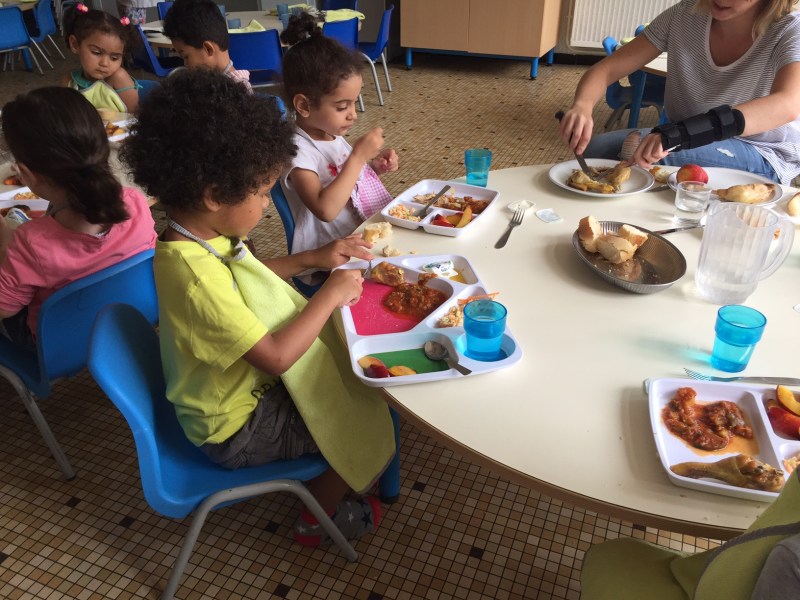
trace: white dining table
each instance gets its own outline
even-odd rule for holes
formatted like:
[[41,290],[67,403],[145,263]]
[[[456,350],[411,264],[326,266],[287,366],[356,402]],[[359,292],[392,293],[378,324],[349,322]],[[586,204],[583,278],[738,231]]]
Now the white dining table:
[[[241,27],[246,27],[250,22],[254,20],[258,22],[266,29],[283,29],[281,22],[277,16],[269,14],[263,11],[243,11],[226,13],[226,20],[237,19],[241,20]],[[163,34],[163,21],[159,20],[145,23],[141,26],[152,48],[172,48],[172,43],[170,39]]]
[[[508,308],[508,326],[523,349],[522,361],[506,369],[470,377],[454,375],[446,380],[385,388],[388,401],[408,420],[446,446],[503,477],[569,503],[641,525],[712,538],[729,538],[745,529],[768,505],[764,503],[678,487],[670,482],[658,456],[643,383],[647,378],[684,377],[683,367],[714,373],[708,362],[714,338],[714,324],[718,306],[700,299],[693,282],[702,229],[668,236],[687,259],[687,274],[663,292],[647,295],[632,294],[601,279],[579,259],[571,241],[580,218],[592,214],[599,220],[622,221],[654,231],[671,226],[674,192],[668,191],[604,198],[587,197],[556,187],[548,178],[548,164],[491,171],[487,187],[501,192],[498,200],[459,237],[446,237],[395,226],[390,239],[377,243],[374,253],[387,243],[405,253],[424,255],[461,255],[467,257],[488,290],[500,292],[496,299]],[[746,303],[764,313],[770,320],[745,374],[797,376],[800,347],[800,242],[796,242],[786,263],[771,277],[763,281]],[[512,217],[506,205],[522,199],[535,203],[503,249],[493,248]],[[551,207],[562,220],[545,224],[533,211]]]

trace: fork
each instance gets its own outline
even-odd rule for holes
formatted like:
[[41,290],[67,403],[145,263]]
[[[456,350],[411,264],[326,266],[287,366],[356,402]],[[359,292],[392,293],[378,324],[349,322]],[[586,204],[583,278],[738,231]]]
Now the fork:
[[775,377],[742,376],[728,377],[721,377],[703,374],[687,368],[683,368],[687,375],[693,379],[706,381],[727,382],[742,381],[756,383],[760,383],[778,385],[800,385],[800,379],[795,378]]
[[364,272],[362,276],[365,280],[370,278],[372,273],[373,267],[372,260],[369,260],[367,269]]
[[524,216],[524,209],[520,207],[515,210],[511,220],[506,231],[498,241],[495,245],[496,250],[505,246],[512,231],[515,227],[521,224]]

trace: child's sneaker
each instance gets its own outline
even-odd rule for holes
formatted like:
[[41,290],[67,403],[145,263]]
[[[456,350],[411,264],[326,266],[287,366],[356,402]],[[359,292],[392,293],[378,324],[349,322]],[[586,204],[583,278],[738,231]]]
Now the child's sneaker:
[[[373,496],[365,496],[354,499],[345,499],[340,502],[331,518],[347,540],[352,540],[376,530],[381,518],[380,500]],[[304,508],[294,528],[294,538],[298,543],[308,546],[316,546],[329,544],[333,541],[325,530],[308,510]]]

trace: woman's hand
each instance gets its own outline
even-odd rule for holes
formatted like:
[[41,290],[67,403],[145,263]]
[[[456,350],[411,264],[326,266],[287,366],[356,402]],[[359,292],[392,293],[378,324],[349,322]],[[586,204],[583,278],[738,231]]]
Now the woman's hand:
[[591,139],[593,131],[593,121],[591,108],[584,108],[576,104],[574,105],[565,113],[560,122],[559,132],[562,139],[572,151],[578,154],[582,154]]
[[383,151],[380,155],[370,161],[370,166],[379,176],[389,172],[397,171],[399,167],[399,159],[398,155],[394,149],[388,149]]
[[330,294],[337,307],[351,306],[359,301],[362,292],[363,284],[363,276],[359,269],[341,269],[332,271],[330,275],[321,288],[317,293]]
[[639,166],[645,169],[649,169],[655,163],[661,160],[670,153],[662,148],[661,134],[655,133],[651,133],[644,137],[631,158],[630,162]]
[[313,266],[330,270],[349,262],[353,257],[365,260],[371,260],[375,258],[371,253],[366,250],[373,246],[364,240],[361,234],[354,234],[345,238],[335,240],[313,251]]

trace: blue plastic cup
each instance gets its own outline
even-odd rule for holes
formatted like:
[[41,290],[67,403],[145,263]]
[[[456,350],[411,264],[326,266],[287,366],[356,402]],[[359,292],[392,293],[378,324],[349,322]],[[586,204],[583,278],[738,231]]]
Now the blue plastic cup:
[[305,11],[306,10],[302,7],[292,7],[290,11],[291,15],[296,16],[301,16]]
[[286,14],[279,15],[279,20],[281,21],[282,27],[285,30],[288,26],[290,16],[288,13]]
[[288,4],[286,3],[280,3],[276,5],[277,11],[278,16],[284,15],[288,15],[289,13]]
[[490,300],[475,300],[465,305],[463,310],[464,316],[464,326],[466,337],[466,355],[471,358],[482,361],[495,361],[504,358],[501,346],[506,324],[507,309],[500,303]]
[[492,158],[492,152],[484,148],[472,148],[465,151],[466,178],[468,184],[486,187]]
[[716,336],[711,359],[711,365],[720,370],[728,372],[739,372],[745,369],[751,357],[756,344],[761,339],[767,320],[763,314],[752,308],[740,305],[727,305],[722,307],[718,311],[715,327]]
[[241,28],[241,20],[238,18],[227,19],[227,25],[228,29],[237,29]]

